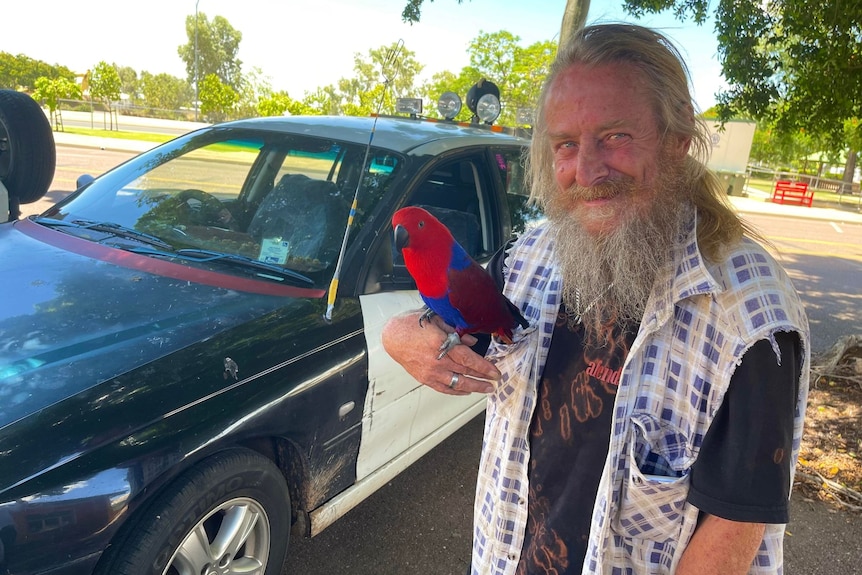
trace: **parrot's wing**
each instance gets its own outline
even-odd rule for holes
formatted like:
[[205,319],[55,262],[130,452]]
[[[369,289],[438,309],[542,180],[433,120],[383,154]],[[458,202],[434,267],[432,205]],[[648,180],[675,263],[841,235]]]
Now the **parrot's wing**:
[[447,324],[461,331],[467,324],[466,320],[460,312],[451,302],[448,293],[441,297],[437,298],[428,297],[420,293],[420,295],[427,306],[442,319]]
[[493,279],[484,268],[473,261],[473,264],[461,270],[449,270],[450,297],[451,304],[463,316],[467,326],[465,333],[479,332],[484,333],[494,333],[500,331],[510,334],[513,328],[520,322],[515,319],[515,314],[523,320],[519,311],[499,291]]

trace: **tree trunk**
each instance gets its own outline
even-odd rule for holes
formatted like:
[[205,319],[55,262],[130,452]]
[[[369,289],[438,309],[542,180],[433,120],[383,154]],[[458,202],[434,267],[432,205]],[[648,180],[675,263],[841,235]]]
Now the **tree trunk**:
[[562,22],[559,42],[559,46],[564,46],[575,32],[584,26],[590,6],[590,0],[567,0]]
[[852,191],[852,184],[857,162],[857,151],[851,149],[848,153],[843,176],[844,187],[843,191],[850,192]]

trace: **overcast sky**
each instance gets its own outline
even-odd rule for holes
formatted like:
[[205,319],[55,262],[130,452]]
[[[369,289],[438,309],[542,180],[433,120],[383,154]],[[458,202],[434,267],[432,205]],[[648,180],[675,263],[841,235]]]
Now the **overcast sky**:
[[[442,70],[457,72],[470,62],[466,52],[469,42],[481,32],[491,33],[505,30],[519,37],[522,46],[558,37],[565,0],[465,0],[460,6],[456,0],[425,0],[421,23],[411,26],[400,21],[405,0],[197,0],[197,8],[211,20],[216,14],[225,17],[242,35],[238,56],[246,73],[257,66],[275,90],[286,90],[293,99],[352,74],[354,56],[402,40],[424,67],[422,79]],[[156,74],[164,72],[184,79],[186,70],[177,53],[178,46],[187,42],[184,25],[186,17],[195,13],[195,0],[151,0],[145,3],[112,0],[44,1],[26,0],[6,3],[2,10],[3,31],[0,35],[0,51],[27,56],[83,72],[102,60]],[[680,23],[668,14],[644,19],[639,22],[660,29],[674,40],[687,60],[692,74],[695,98],[702,111],[715,104],[714,94],[723,86],[711,20],[704,27]],[[622,0],[592,0],[588,22],[615,20],[636,21],[621,10]]]

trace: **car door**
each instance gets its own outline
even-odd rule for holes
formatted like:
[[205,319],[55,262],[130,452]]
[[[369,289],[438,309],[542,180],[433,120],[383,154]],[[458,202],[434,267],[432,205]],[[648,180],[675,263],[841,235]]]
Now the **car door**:
[[[419,383],[387,355],[380,342],[382,329],[388,319],[407,310],[416,310],[424,305],[411,281],[403,282],[408,278],[401,259],[392,246],[391,227],[387,227],[388,238],[382,241],[375,257],[389,264],[392,282],[369,282],[365,294],[360,296],[369,355],[369,389],[364,407],[362,438],[357,466],[357,480],[392,462],[402,470],[483,410],[485,405],[485,395],[453,396],[441,394]],[[434,212],[452,231],[454,236],[477,261],[486,262],[511,232],[511,220],[505,195],[506,171],[519,162],[520,148],[514,147],[493,154],[487,149],[446,158],[427,170],[408,194],[404,205],[421,205]]]

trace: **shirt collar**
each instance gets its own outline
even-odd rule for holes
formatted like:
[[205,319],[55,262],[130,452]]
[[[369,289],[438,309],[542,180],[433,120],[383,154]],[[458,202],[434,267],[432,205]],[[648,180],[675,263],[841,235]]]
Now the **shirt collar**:
[[668,321],[677,302],[699,295],[719,293],[724,290],[710,272],[700,250],[697,239],[697,217],[696,213],[671,249],[671,256],[668,262],[656,280],[653,292],[647,305],[642,324],[658,326]]

